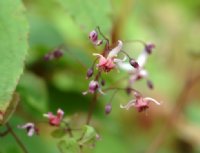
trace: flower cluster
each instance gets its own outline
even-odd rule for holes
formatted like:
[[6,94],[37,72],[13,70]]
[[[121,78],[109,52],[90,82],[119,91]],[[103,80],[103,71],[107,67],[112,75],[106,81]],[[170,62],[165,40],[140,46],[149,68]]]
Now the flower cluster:
[[[101,74],[105,72],[106,73],[110,72],[112,70],[117,68],[128,72],[129,78],[127,87],[123,90],[130,89],[130,94],[133,90],[134,92],[134,96],[137,98],[131,101],[126,105],[125,106],[121,105],[121,109],[122,108],[128,109],[133,106],[137,108],[138,112],[141,112],[146,109],[149,108],[149,102],[154,102],[159,105],[160,103],[155,100],[154,99],[149,97],[143,98],[139,92],[133,88],[132,87],[136,81],[137,81],[143,78],[147,80],[147,84],[150,89],[153,89],[153,85],[152,83],[148,78],[148,73],[146,69],[144,67],[149,56],[152,53],[155,46],[153,43],[145,43],[141,41],[139,41],[143,44],[144,48],[140,55],[139,55],[137,59],[131,57],[127,52],[123,50],[123,45],[126,43],[121,40],[118,40],[116,45],[111,45],[109,44],[109,40],[103,35],[99,28],[96,29],[98,30],[93,30],[93,31],[89,33],[89,38],[92,43],[96,46],[102,45],[103,44],[103,40],[98,39],[98,34],[100,33],[105,40],[106,42],[104,50],[100,53],[93,53],[93,55],[97,57],[94,62],[92,66],[88,69],[86,78],[88,79],[94,76],[94,80],[93,78],[89,83],[89,86],[87,91],[83,92],[84,96],[88,93],[94,94],[97,90],[99,93],[104,94],[104,93],[101,87],[102,85],[100,79],[103,79],[102,78]],[[105,113],[108,114],[111,112],[112,106],[110,102],[109,104],[105,106]],[[124,55],[123,59],[119,58],[120,53]],[[94,69],[95,71],[94,66],[96,66],[97,73],[95,74]],[[126,59],[128,58],[129,60]]]

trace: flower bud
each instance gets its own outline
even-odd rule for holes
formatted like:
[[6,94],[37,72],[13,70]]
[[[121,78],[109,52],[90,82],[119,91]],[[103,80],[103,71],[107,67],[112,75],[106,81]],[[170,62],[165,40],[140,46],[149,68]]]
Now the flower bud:
[[46,55],[45,53],[44,60],[47,61],[52,60],[54,58],[52,54],[51,53],[47,53]]
[[109,102],[107,105],[106,103],[105,109],[105,113],[106,115],[110,114],[110,113],[112,109],[112,106]]
[[93,72],[93,68],[89,68],[87,71],[87,78],[88,78],[92,77],[94,70]]
[[63,56],[63,51],[59,49],[55,49],[57,50],[53,51],[53,54],[54,58],[61,58],[59,57]]
[[147,44],[145,46],[145,51],[149,54],[151,54],[153,49],[155,48],[155,44],[151,43]]
[[101,85],[104,86],[105,84],[105,80],[101,80]]
[[139,68],[139,65],[137,61],[133,59],[130,59],[129,62],[134,68]]
[[151,89],[155,88],[154,87],[152,81],[148,80],[147,81],[147,86]]
[[126,89],[126,91],[128,95],[132,92],[132,89],[129,85]]
[[89,33],[89,38],[92,42],[96,42],[98,39],[98,35],[97,31],[94,30]]

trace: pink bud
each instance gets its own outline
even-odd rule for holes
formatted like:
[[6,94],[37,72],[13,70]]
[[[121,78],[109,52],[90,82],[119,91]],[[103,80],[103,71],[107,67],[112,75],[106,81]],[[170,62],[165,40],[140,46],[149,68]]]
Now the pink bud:
[[89,68],[87,71],[87,78],[88,78],[92,77],[93,73],[93,68]]
[[109,102],[107,105],[106,103],[105,109],[105,113],[106,115],[110,114],[110,113],[112,109],[112,106]]
[[89,39],[93,42],[96,42],[98,39],[98,35],[97,31],[93,30],[94,31],[91,31],[89,35]]

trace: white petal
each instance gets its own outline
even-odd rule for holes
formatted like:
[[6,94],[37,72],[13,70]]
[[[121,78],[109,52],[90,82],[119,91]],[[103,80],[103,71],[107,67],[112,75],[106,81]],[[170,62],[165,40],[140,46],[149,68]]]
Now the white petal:
[[49,118],[49,114],[43,114],[43,117],[45,117]]
[[140,70],[138,75],[142,76],[143,77],[147,77],[148,76],[148,72],[146,70],[142,69]]
[[63,110],[59,108],[57,111],[58,114],[63,115],[64,115],[64,111]]
[[34,128],[30,128],[27,134],[29,135],[27,136],[33,136],[34,132],[35,134],[35,129]]
[[102,55],[97,53],[93,53],[93,56],[104,57]]
[[120,69],[130,72],[134,71],[134,69],[130,64],[129,62],[123,63],[125,62],[118,62],[117,64]]
[[88,93],[88,91],[86,91],[81,93],[84,95],[87,95]]
[[117,56],[120,51],[121,51],[123,44],[121,40],[118,40],[118,45],[109,52],[108,57],[108,58],[112,58]]
[[115,58],[113,61],[116,63],[121,63],[126,61],[127,57],[128,56],[124,56],[124,58],[122,59]]
[[20,126],[19,124],[18,127],[18,128],[25,129],[28,127],[34,127],[34,124],[32,123],[27,123],[25,124]]
[[140,67],[144,67],[144,66],[149,55],[145,50],[138,56],[138,57],[136,61],[137,61]]
[[129,101],[127,104],[123,105],[120,105],[120,108],[124,108],[128,110],[130,107],[135,106],[135,101],[137,100],[133,100]]
[[102,94],[104,95],[105,93],[100,89],[102,88],[98,88],[98,91]]
[[149,102],[153,102],[158,105],[160,105],[160,102],[159,102],[152,98],[148,97],[147,97],[145,98],[144,99],[144,100]]

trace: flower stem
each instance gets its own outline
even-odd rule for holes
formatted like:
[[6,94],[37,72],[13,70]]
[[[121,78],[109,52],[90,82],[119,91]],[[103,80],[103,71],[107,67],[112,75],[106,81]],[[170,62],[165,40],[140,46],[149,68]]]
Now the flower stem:
[[89,125],[92,118],[92,115],[96,105],[97,101],[97,92],[95,92],[92,99],[89,110],[88,115],[86,120],[86,124]]
[[6,126],[8,130],[13,137],[16,141],[17,143],[23,151],[24,153],[28,153],[28,152],[26,148],[22,142],[21,141],[13,130],[9,123],[6,123]]

